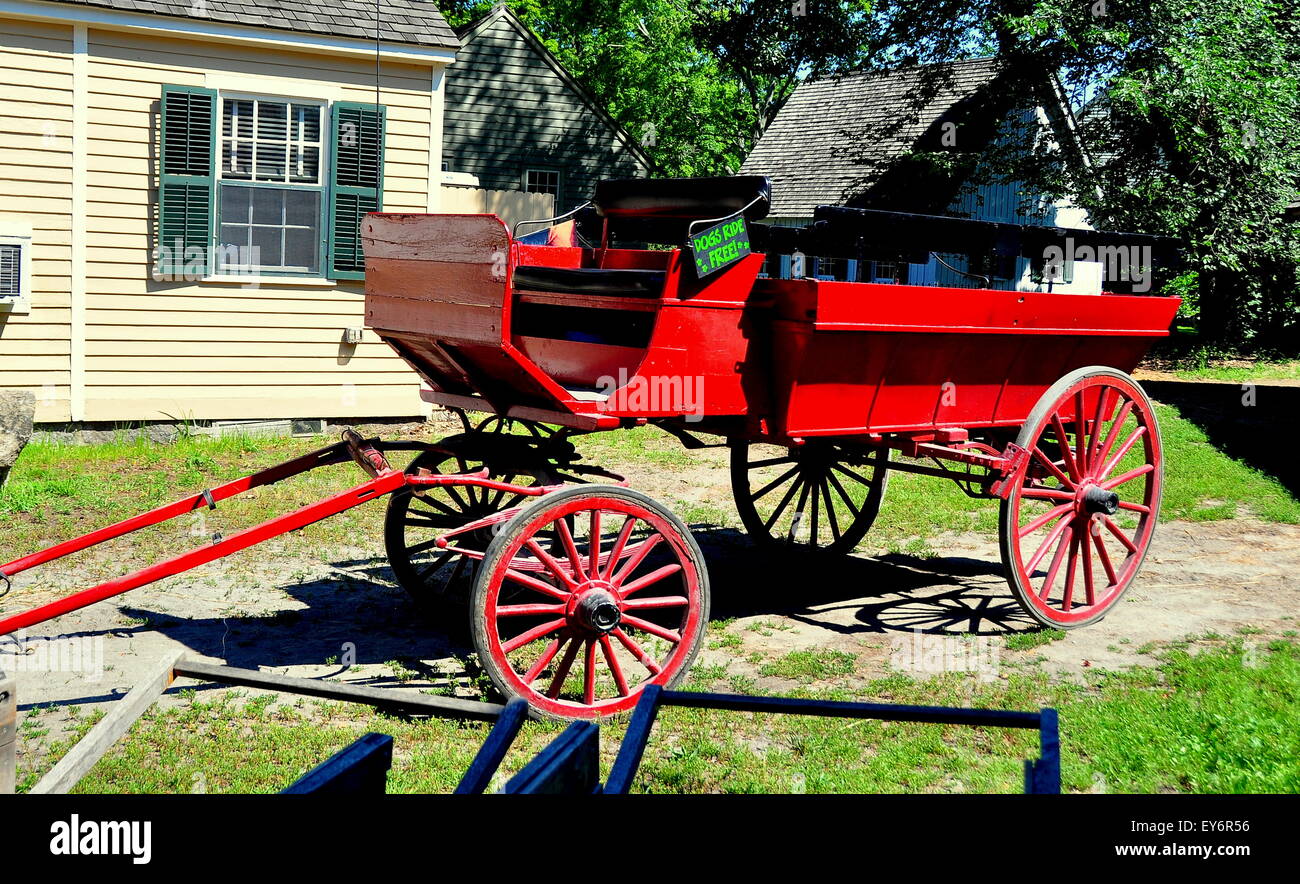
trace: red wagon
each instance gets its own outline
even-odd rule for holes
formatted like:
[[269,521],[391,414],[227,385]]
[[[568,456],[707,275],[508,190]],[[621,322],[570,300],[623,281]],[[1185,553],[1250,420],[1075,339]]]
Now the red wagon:
[[[600,241],[581,245],[563,216],[522,238],[493,215],[369,215],[364,222],[367,323],[427,381],[426,399],[459,413],[465,431],[433,445],[348,438],[329,449],[0,568],[7,575],[305,469],[353,458],[371,475],[358,489],[179,558],[0,623],[0,633],[41,621],[389,493],[384,542],[396,578],[420,602],[442,611],[468,602],[473,644],[497,688],[554,717],[594,717],[630,709],[646,684],[671,685],[684,674],[699,647],[709,610],[708,572],[697,544],[680,520],[613,474],[581,462],[571,440],[584,433],[655,424],[695,448],[711,435],[730,447],[733,493],[743,524],[756,540],[849,552],[861,541],[879,510],[891,470],[953,479],[970,495],[999,500],[1001,553],[1011,588],[1028,614],[1042,624],[1071,629],[1102,618],[1132,583],[1151,541],[1161,499],[1160,433],[1152,404],[1128,374],[1155,338],[1166,335],[1179,299],[1130,293],[1076,294],[769,277],[778,254],[849,260],[949,252],[1032,257],[1059,240],[1129,248],[1146,241],[1110,235],[833,209],[799,230],[762,226],[771,190],[766,178],[602,181],[588,210]],[[388,466],[385,450],[419,450],[403,472]]]

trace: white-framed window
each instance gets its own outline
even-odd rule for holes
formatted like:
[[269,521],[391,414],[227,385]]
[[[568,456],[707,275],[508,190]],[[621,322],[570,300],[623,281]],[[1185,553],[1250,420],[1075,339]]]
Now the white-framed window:
[[215,266],[217,273],[318,274],[322,269],[325,218],[326,104],[317,101],[219,94],[220,133],[217,216],[218,244]]
[[551,194],[558,201],[560,197],[561,179],[559,170],[551,168],[526,168],[524,176],[524,192]]
[[0,227],[0,310],[11,313],[30,313],[31,268],[31,236],[27,234],[7,234]]

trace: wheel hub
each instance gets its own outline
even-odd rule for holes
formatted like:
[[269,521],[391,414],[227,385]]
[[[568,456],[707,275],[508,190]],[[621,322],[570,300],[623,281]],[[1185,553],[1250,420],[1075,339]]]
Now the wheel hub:
[[621,623],[621,609],[615,596],[609,588],[601,585],[592,585],[575,593],[575,597],[570,604],[568,618],[573,624],[599,634],[609,633]]
[[1115,491],[1105,489],[1097,485],[1090,485],[1082,492],[1081,501],[1083,510],[1090,514],[1097,514],[1114,515],[1119,509],[1119,496]]

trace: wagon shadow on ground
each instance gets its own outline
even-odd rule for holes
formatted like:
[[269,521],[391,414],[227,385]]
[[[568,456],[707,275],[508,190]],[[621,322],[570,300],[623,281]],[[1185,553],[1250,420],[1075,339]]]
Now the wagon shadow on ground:
[[[691,527],[710,569],[713,619],[771,615],[846,635],[894,634],[916,631],[940,634],[992,635],[1034,630],[1038,627],[1023,614],[1001,578],[1001,564],[960,556],[920,557],[895,553],[870,558],[775,550],[756,544],[735,529],[698,524]],[[228,665],[249,668],[321,667],[310,675],[376,686],[403,684],[398,675],[362,675],[342,663],[350,650],[355,665],[368,666],[397,662],[423,684],[456,675],[474,677],[467,624],[437,620],[420,611],[394,582],[385,557],[378,556],[332,562],[335,574],[281,584],[276,589],[303,606],[257,615],[180,619],[145,608],[123,607],[122,614],[147,621],[143,626],[107,630],[118,637],[145,630],[157,632],[199,653],[225,660]],[[466,669],[454,673],[426,662],[453,659]]]
[[981,635],[1038,630],[1038,626],[1023,613],[1002,578],[1002,564],[959,556],[920,557],[899,553],[871,557],[779,550],[759,546],[736,530],[694,524],[691,528],[709,563],[714,619],[768,615],[784,617],[830,631],[851,634],[910,632]]

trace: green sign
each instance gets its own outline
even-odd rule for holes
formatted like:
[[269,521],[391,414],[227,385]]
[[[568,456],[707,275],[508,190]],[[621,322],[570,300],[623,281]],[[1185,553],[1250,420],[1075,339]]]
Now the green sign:
[[689,246],[695,265],[697,277],[702,278],[736,263],[751,253],[749,236],[744,217],[737,215],[690,237]]

